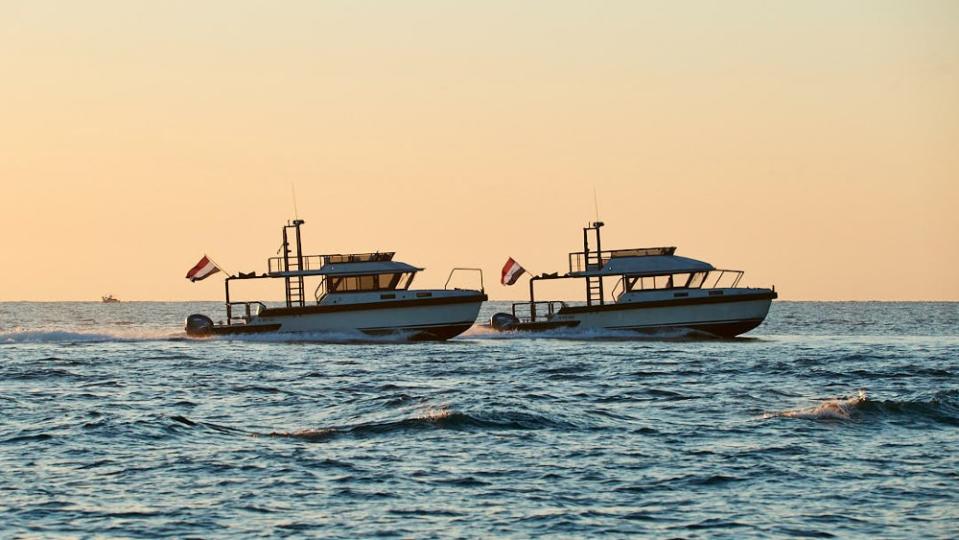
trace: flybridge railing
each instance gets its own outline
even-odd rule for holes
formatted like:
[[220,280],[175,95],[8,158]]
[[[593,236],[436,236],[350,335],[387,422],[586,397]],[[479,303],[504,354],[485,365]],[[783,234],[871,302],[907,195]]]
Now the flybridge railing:
[[342,254],[302,255],[302,267],[299,267],[297,258],[292,256],[288,258],[290,264],[287,269],[285,257],[272,257],[268,259],[268,273],[276,273],[317,270],[328,264],[344,264],[366,262],[384,262],[391,261],[396,252],[378,252],[374,253]]
[[284,257],[272,257],[268,259],[268,272],[272,274],[285,272],[313,270],[321,268],[324,264],[323,260],[324,256],[320,255],[306,255],[302,257],[302,267],[300,267],[295,257],[289,257],[290,268],[287,268]]
[[623,257],[666,256],[674,254],[676,247],[655,247],[651,248],[633,248],[627,249],[609,250],[597,252],[573,252],[569,253],[569,269],[570,273],[575,273],[602,269],[612,258]]

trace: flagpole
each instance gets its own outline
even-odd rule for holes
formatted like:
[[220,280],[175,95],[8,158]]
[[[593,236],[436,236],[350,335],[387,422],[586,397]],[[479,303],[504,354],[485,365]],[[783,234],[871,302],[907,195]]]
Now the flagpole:
[[[528,274],[531,279],[533,277],[537,274],[535,274],[530,270],[528,268],[524,267],[517,262],[514,258],[513,261],[523,269],[523,273]],[[519,279],[521,278],[517,278],[517,280]],[[509,258],[512,259],[512,257]]]
[[218,268],[231,277],[233,276],[233,273],[228,271],[225,267],[221,265],[217,262],[207,255],[203,255]]

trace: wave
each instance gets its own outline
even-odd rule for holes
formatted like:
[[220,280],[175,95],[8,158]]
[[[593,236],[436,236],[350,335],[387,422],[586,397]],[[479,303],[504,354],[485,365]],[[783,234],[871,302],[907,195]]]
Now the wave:
[[866,394],[865,390],[860,390],[856,396],[848,398],[834,399],[826,400],[810,407],[763,414],[764,418],[782,417],[815,420],[849,420],[856,407],[867,400]]
[[845,398],[839,398],[826,400],[809,407],[763,414],[762,419],[779,418],[791,418],[820,421],[862,421],[907,419],[915,421],[930,421],[959,427],[959,390],[940,391],[929,395],[918,395],[910,399],[877,400],[869,399],[865,390],[859,390],[856,396]]
[[272,437],[298,438],[313,441],[319,441],[342,435],[350,435],[363,437],[429,429],[468,430],[474,429],[487,430],[528,430],[544,428],[552,422],[537,416],[524,413],[515,413],[492,417],[484,417],[446,410],[436,410],[424,415],[392,421],[363,423],[351,426],[271,432],[265,435]]
[[288,438],[319,442],[342,436],[366,437],[432,429],[465,430],[533,430],[554,427],[569,427],[566,423],[531,413],[514,411],[508,411],[485,415],[473,415],[456,411],[445,407],[427,409],[411,417],[391,421],[369,422],[349,425],[263,432],[251,431],[190,419],[183,416],[171,416],[171,420],[189,427],[207,427],[220,432],[234,432],[256,437]]

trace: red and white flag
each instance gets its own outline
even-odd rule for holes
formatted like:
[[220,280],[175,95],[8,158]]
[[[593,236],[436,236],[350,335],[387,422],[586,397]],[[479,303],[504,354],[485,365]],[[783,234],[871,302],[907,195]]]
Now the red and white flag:
[[510,257],[507,261],[502,270],[501,281],[502,285],[513,285],[526,270],[518,263],[514,259]]
[[206,278],[207,277],[220,271],[220,268],[205,255],[193,268],[191,268],[185,277],[192,282],[198,281]]

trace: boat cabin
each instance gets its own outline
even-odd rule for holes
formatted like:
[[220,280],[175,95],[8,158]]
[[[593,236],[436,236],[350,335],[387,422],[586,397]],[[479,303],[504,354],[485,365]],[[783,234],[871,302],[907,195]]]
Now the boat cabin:
[[[260,301],[234,302],[230,299],[230,281],[238,280],[272,278],[285,281],[285,308],[306,308],[306,278],[317,277],[321,279],[312,293],[316,304],[364,302],[401,300],[415,291],[409,291],[417,272],[424,270],[406,263],[393,260],[395,252],[307,255],[302,254],[300,228],[304,221],[297,219],[283,226],[280,256],[268,258],[266,272],[259,275],[253,272],[228,276],[225,280],[225,289],[227,324],[249,321],[255,315],[262,313],[267,307]],[[482,271],[472,268],[453,268],[446,284],[447,288],[454,273],[463,270],[480,272],[480,288],[482,293]],[[432,297],[433,293],[416,291],[415,298]]]
[[[416,274],[424,269],[394,260],[394,252],[385,252],[308,255],[302,253],[301,232],[304,220],[295,219],[282,227],[282,243],[276,257],[267,259],[267,270],[262,273],[250,272],[227,276],[224,281],[226,321],[217,323],[202,313],[188,316],[184,330],[191,336],[204,336],[272,332],[295,333],[320,332],[359,332],[365,335],[397,335],[407,340],[445,340],[460,334],[473,325],[486,296],[483,285],[482,270],[477,268],[452,268],[443,289],[410,289]],[[251,279],[272,279],[284,282],[285,306],[269,306],[259,301],[231,301],[231,282]],[[479,289],[450,287],[454,274],[460,271],[475,272],[479,278]],[[312,300],[307,297],[307,280],[313,295]]]
[[[513,315],[518,317],[517,308],[521,309],[524,320],[536,321],[537,307],[548,318],[567,306],[564,301],[535,301],[534,283],[541,280],[580,278],[586,281],[586,306],[599,306],[637,299],[637,294],[642,293],[647,296],[654,291],[669,291],[697,289],[736,288],[744,271],[716,269],[711,263],[675,255],[676,247],[649,247],[612,250],[602,250],[600,229],[605,223],[595,222],[583,229],[583,250],[569,253],[569,271],[565,274],[545,274],[530,277],[529,287],[530,301],[513,304]],[[668,294],[669,298],[687,296],[682,291]]]
[[353,293],[404,290],[409,289],[417,272],[423,269],[401,262],[393,261],[393,252],[381,253],[343,254],[312,256],[320,258],[322,262],[318,273],[322,278],[314,293],[315,298],[318,303],[328,294],[339,293]]

